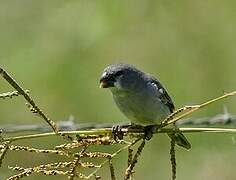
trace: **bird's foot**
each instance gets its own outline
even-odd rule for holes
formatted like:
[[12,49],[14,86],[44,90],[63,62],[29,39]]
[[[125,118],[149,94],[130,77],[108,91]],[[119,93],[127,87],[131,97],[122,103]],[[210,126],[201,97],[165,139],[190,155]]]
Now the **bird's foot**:
[[153,135],[157,130],[159,127],[158,125],[147,125],[149,126],[145,126],[144,129],[144,139],[149,140],[153,137]]
[[113,125],[112,130],[113,137],[115,141],[122,140],[124,136],[124,133],[122,131],[122,127],[119,125]]

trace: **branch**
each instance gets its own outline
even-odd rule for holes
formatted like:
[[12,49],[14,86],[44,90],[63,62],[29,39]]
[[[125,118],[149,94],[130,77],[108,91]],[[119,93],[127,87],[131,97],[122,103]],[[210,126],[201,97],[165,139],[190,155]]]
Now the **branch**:
[[[93,136],[100,135],[111,135],[111,137],[113,133],[111,128],[104,128],[100,129],[96,129],[80,131],[62,131],[58,132],[61,133],[63,135],[77,135],[82,137],[85,136],[90,136],[95,135]],[[207,128],[201,127],[203,128],[196,128],[192,127],[194,128],[179,128],[178,131],[179,133],[179,131],[183,133],[202,133],[200,132],[209,133],[236,133],[236,129],[228,128]],[[28,139],[33,139],[37,138],[50,137],[55,136],[55,133],[51,132],[47,133],[35,134],[26,135],[11,137],[6,137],[1,139],[0,141],[3,142],[10,141],[10,142]],[[144,134],[144,133],[143,129],[138,129],[140,128],[134,129],[122,128],[121,130],[126,136],[130,134],[135,135],[135,134],[139,136]],[[161,133],[172,133],[176,132],[174,129],[170,128],[161,128],[163,129],[158,129],[158,130],[154,132],[154,134]]]
[[56,126],[54,122],[55,121],[50,120],[36,104],[33,99],[32,99],[28,93],[28,91],[24,90],[6,71],[1,68],[0,69],[0,75],[14,88],[17,92],[16,94],[24,95],[23,96],[25,99],[37,112],[48,124],[53,130],[57,135],[58,132],[57,128]]
[[226,93],[221,96],[208,101],[203,103],[199,105],[190,106],[186,106],[182,108],[178,109],[167,117],[167,118],[162,121],[161,126],[162,127],[164,127],[168,125],[176,122],[190,114],[203,108],[218,101],[229,97],[234,96],[236,95],[236,91],[232,91],[234,92]]

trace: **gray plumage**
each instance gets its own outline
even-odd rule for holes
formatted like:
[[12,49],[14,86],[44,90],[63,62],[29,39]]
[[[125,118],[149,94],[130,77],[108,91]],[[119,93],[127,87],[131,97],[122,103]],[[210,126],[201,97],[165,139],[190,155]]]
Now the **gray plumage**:
[[[109,88],[111,91],[115,102],[120,110],[125,116],[131,120],[132,124],[140,125],[144,126],[151,125],[158,125],[163,120],[170,114],[174,111],[174,106],[173,102],[165,89],[157,79],[150,75],[144,72],[139,70],[135,67],[131,65],[127,64],[113,64],[104,69],[103,73],[100,80],[101,86],[104,88]],[[176,133],[176,143],[179,145],[188,149],[191,147],[187,140],[181,133]]]

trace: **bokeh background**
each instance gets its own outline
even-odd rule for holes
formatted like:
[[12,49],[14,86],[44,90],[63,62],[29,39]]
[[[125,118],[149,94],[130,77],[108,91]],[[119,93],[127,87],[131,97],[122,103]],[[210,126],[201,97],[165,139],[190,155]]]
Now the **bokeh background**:
[[[235,69],[236,65],[236,20],[235,1],[205,0],[191,1],[183,0],[177,1],[163,0],[155,1],[151,0],[143,1],[125,0],[117,1],[95,0],[47,1],[14,0],[10,1],[0,1],[0,64],[20,82],[26,89],[30,89],[32,95],[41,107],[55,120],[67,119],[72,114],[78,123],[89,122],[97,123],[127,121],[115,106],[108,90],[98,89],[98,80],[103,69],[109,64],[121,62],[133,64],[139,68],[158,77],[168,90],[177,107],[199,103],[236,89]],[[216,134],[196,133],[187,135],[192,144],[192,149],[188,152],[182,149],[177,148],[177,178],[183,180],[210,180],[231,180],[235,179],[236,156],[235,134]],[[157,135],[148,143],[136,168],[136,180],[149,179],[170,179],[171,173],[169,158],[169,141],[165,135]],[[0,100],[0,124],[21,124],[44,123],[41,119],[33,116],[27,109],[22,98],[14,98],[13,100]],[[43,163],[47,161],[52,162],[56,161],[57,157],[49,157],[42,155],[33,155],[25,153],[9,153],[0,172],[0,179],[4,179],[14,173],[6,169],[7,165],[18,165],[28,166]],[[236,99],[233,97],[210,106],[190,117],[204,117],[213,116],[222,112],[224,104],[230,113],[236,114]],[[58,142],[51,139],[40,139],[28,142],[24,140],[21,144],[44,148]],[[116,173],[122,178],[121,172],[125,167],[127,154],[123,153],[114,161],[118,168]],[[6,82],[1,79],[0,84],[0,92],[12,90]],[[47,179],[42,176],[32,176],[27,179]],[[48,178],[49,179],[64,179],[60,176]],[[107,173],[105,169],[102,173],[108,179]]]

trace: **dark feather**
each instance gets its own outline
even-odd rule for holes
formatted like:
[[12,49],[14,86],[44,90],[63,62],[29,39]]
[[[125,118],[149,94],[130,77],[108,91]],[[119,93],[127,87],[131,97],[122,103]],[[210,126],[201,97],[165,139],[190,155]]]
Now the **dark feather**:
[[158,88],[158,90],[162,89],[163,91],[163,93],[160,93],[160,97],[159,97],[163,103],[167,106],[168,106],[169,109],[171,113],[173,112],[175,108],[174,105],[174,104],[171,98],[168,94],[166,90],[157,79],[151,76],[150,75],[150,79],[151,83],[157,84],[156,85]]

